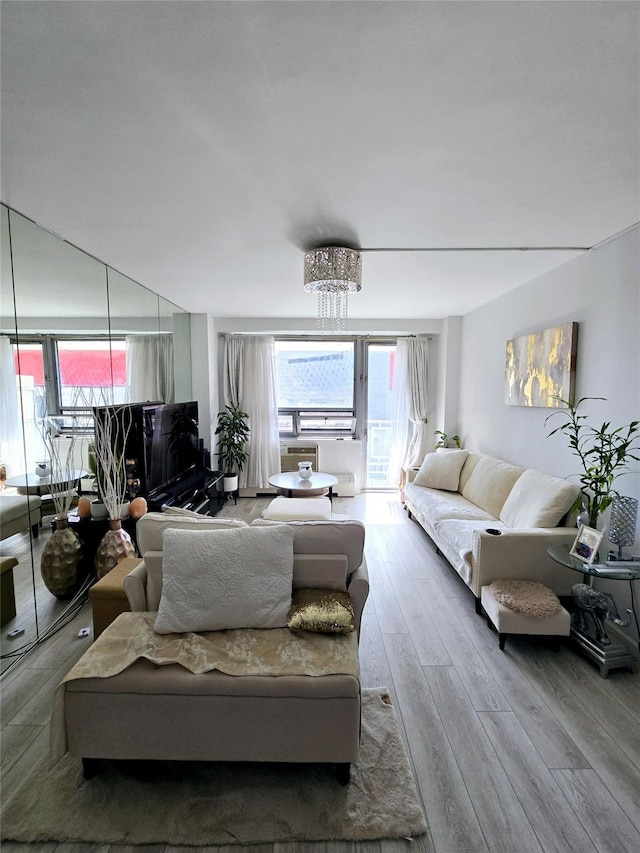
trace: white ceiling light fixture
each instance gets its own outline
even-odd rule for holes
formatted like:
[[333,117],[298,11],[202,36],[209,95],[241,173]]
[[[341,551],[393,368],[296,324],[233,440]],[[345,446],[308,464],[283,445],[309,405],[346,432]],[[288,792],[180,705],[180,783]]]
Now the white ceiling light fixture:
[[304,262],[304,289],[308,292],[318,294],[318,326],[321,331],[345,332],[348,313],[348,294],[361,291],[362,259],[358,251],[349,248],[337,246],[330,246],[314,249],[305,253]]

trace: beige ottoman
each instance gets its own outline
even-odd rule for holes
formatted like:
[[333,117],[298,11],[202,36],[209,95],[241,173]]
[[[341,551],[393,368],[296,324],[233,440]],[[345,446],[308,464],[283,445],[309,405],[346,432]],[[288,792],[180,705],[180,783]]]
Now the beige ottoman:
[[94,639],[97,639],[107,626],[111,624],[120,613],[131,611],[123,585],[124,578],[141,562],[141,558],[131,557],[123,560],[90,588],[89,597],[92,603]]
[[[570,632],[571,617],[567,610],[561,606],[557,612],[548,615],[533,616],[519,611],[517,594],[513,596],[514,600],[510,608],[496,600],[493,584],[481,588],[481,603],[487,615],[488,624],[494,626],[499,636],[499,649],[504,650],[508,634],[518,634],[540,636],[568,636]],[[534,586],[534,582],[518,581],[519,586],[526,592],[526,583]],[[535,587],[540,587],[553,597],[552,591],[536,583]]]

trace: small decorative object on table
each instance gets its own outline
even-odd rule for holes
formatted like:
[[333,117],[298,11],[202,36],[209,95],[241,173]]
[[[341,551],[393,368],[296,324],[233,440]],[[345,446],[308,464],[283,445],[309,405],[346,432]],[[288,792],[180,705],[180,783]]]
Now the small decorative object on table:
[[312,465],[311,461],[302,461],[298,463],[298,473],[301,480],[309,480],[311,477],[313,472],[312,469]]
[[603,537],[602,532],[581,524],[577,535],[570,549],[570,555],[576,557],[588,565],[592,564],[597,556],[598,548]]
[[625,557],[622,551],[623,547],[633,546],[635,539],[636,524],[638,508],[638,500],[634,498],[625,496],[619,496],[613,501],[610,519],[609,540],[612,544],[618,545],[618,551],[614,558],[619,561],[633,560],[633,557]]
[[35,469],[35,473],[38,477],[43,478],[48,477],[51,472],[51,467],[48,461],[44,461],[36,462]]

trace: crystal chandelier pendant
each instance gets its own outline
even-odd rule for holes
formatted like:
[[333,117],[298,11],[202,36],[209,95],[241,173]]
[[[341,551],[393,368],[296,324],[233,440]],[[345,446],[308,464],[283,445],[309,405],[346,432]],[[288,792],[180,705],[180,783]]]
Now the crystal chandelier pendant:
[[316,249],[306,253],[304,263],[304,289],[308,292],[318,294],[318,328],[322,331],[345,332],[348,313],[348,295],[361,290],[362,263],[360,253],[351,249],[333,246]]

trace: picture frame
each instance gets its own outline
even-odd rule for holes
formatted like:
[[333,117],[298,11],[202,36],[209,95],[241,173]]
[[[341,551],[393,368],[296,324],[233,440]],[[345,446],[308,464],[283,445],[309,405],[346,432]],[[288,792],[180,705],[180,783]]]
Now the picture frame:
[[570,555],[580,560],[586,565],[591,565],[594,561],[597,555],[599,547],[603,537],[603,533],[595,529],[582,524],[570,549]]

